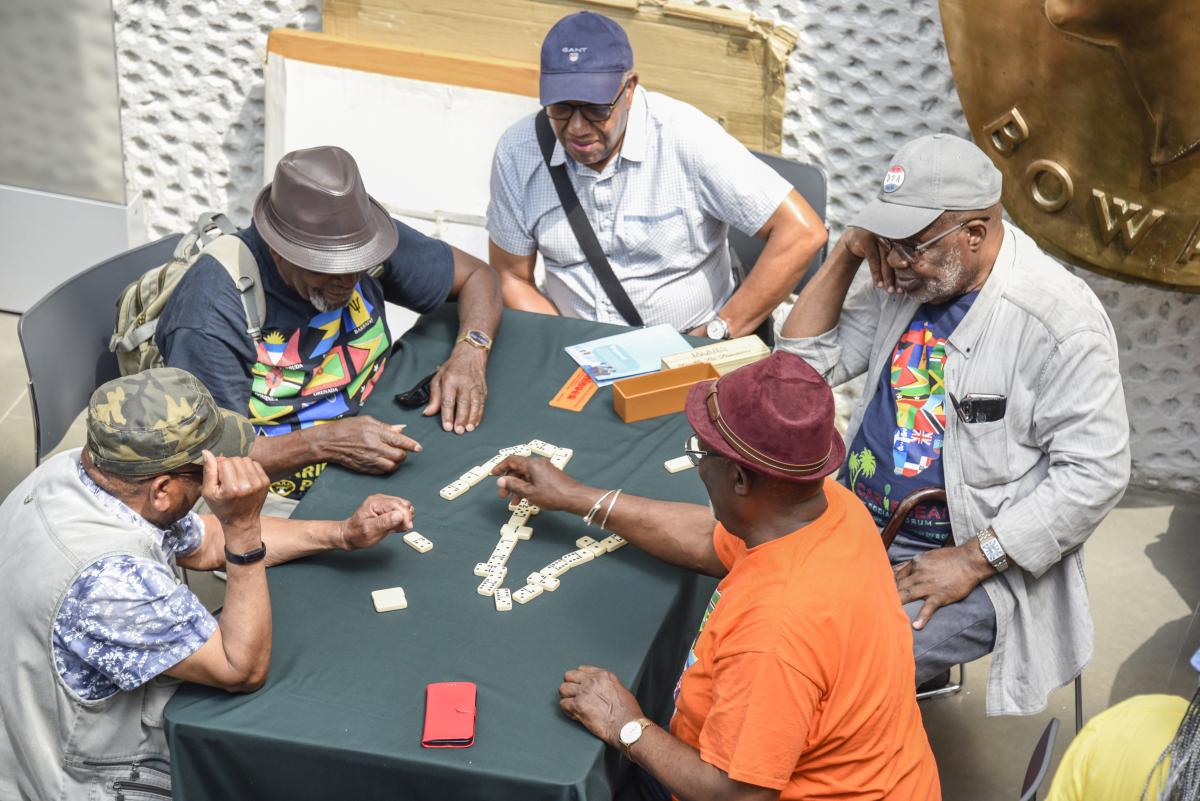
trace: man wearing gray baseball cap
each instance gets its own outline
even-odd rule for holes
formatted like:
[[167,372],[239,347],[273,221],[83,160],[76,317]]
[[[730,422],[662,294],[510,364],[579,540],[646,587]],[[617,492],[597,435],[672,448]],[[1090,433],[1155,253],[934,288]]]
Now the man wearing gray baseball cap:
[[[846,432],[848,458],[838,478],[863,501],[884,533],[902,602],[913,624],[918,683],[938,683],[950,668],[995,651],[985,691],[987,714],[1033,714],[1044,708],[1048,693],[1079,675],[1092,653],[1093,638],[1080,547],[1122,495],[1129,479],[1129,433],[1113,328],[1089,286],[1041,251],[1027,235],[1001,218],[1001,174],[977,146],[951,135],[937,134],[912,140],[900,149],[883,176],[878,197],[862,209],[802,294],[782,328],[778,347],[804,357],[835,386],[865,373],[868,379]],[[855,281],[865,260],[870,280]]]

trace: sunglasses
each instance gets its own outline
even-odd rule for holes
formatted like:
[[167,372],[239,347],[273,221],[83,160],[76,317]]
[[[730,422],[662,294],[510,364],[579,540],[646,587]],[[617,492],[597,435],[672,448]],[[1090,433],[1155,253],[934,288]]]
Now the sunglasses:
[[616,104],[622,97],[630,81],[626,81],[614,100],[608,104],[584,104],[556,103],[544,106],[548,118],[558,121],[569,121],[577,110],[585,120],[595,123],[601,123],[610,119]]

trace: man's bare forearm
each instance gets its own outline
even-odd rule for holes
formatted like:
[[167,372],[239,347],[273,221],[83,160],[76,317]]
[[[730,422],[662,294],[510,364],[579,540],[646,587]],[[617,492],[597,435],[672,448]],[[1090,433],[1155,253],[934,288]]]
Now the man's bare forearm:
[[698,751],[657,726],[649,726],[631,750],[634,760],[671,791],[674,796],[685,801],[766,801],[779,798],[779,791],[747,784],[730,779],[724,772],[703,760]]
[[328,460],[328,455],[324,453],[324,447],[317,432],[319,427],[314,427],[276,436],[260,436],[255,439],[250,456],[262,465],[264,470],[273,481],[288,476],[307,465]]
[[559,311],[552,301],[539,291],[535,285],[531,282],[515,276],[505,275],[501,280],[501,286],[504,305],[514,309],[549,315],[560,315]]
[[[264,561],[268,567],[330,550],[345,549],[343,534],[344,521],[324,520],[297,520],[263,515],[261,519],[261,541],[267,545],[267,555]],[[205,533],[203,551],[179,559],[179,564],[185,568],[197,570],[214,570],[226,568],[226,560],[224,556],[225,534],[219,520],[211,514],[205,514],[201,516]]]
[[781,329],[781,336],[789,338],[805,338],[818,336],[836,327],[839,321],[842,307],[862,260],[847,250],[843,243],[839,242],[802,292]]
[[480,330],[493,339],[499,326],[502,305],[500,291],[500,282],[495,270],[482,261],[474,260],[478,266],[464,281],[457,294],[460,327],[461,331]]
[[[604,521],[606,511],[612,506],[604,529],[621,536],[640,549],[664,562],[696,572],[719,577],[727,572],[715,553],[712,538],[715,525],[710,509],[702,505],[655,500],[622,493],[614,504],[612,495],[605,498],[593,520],[597,525]],[[607,490],[583,487],[572,501],[571,512],[584,516]]]

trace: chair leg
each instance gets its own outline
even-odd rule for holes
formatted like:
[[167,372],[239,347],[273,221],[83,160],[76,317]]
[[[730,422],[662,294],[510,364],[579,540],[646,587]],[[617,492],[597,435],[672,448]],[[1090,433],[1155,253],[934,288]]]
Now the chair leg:
[[1081,730],[1083,726],[1083,708],[1082,693],[1081,674],[1074,679],[1075,705],[1076,731],[1077,735]]
[[962,690],[965,683],[965,664],[958,664],[959,675],[958,680],[938,689],[917,693],[916,698],[919,701],[934,698],[951,696],[957,694]]

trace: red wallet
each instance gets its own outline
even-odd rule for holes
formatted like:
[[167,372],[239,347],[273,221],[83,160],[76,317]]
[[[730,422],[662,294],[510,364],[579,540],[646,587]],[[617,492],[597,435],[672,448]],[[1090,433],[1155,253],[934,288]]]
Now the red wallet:
[[473,745],[476,713],[476,684],[469,682],[441,682],[427,685],[426,708],[422,746],[429,748],[464,748]]

